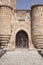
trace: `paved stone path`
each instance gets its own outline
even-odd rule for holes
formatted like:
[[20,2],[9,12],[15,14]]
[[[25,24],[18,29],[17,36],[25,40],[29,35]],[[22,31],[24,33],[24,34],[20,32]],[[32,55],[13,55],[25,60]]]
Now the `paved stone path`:
[[24,50],[22,49],[18,50],[20,49],[16,49],[16,50],[11,52],[11,51],[6,53],[6,54],[3,55],[0,59],[0,65],[43,65],[43,59],[40,54],[39,55],[37,51],[30,51],[26,49]]

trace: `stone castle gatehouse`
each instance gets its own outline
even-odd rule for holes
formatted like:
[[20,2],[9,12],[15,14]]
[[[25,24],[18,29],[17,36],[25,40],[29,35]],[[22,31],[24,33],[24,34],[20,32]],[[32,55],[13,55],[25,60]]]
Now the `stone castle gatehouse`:
[[16,9],[16,0],[0,0],[0,48],[6,49],[9,50],[9,49],[12,50],[10,49],[15,50],[15,48],[28,48],[29,49],[33,47],[31,46],[33,46],[38,49],[39,49],[43,48],[43,30],[42,32],[43,28],[43,5],[36,5],[32,6],[31,10],[20,10]]

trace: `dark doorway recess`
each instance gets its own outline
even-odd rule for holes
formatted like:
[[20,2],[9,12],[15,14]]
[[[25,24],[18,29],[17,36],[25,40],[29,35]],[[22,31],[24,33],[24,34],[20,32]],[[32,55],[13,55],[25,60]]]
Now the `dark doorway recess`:
[[28,36],[26,32],[22,30],[21,29],[18,33],[17,31],[16,38],[16,47],[19,48],[28,48]]

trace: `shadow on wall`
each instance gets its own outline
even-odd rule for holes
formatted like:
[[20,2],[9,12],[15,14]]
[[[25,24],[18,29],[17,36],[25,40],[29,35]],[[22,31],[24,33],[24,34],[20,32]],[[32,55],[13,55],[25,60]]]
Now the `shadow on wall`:
[[38,51],[38,52],[43,58],[43,49],[39,50],[41,51]]
[[6,52],[6,50],[0,49],[0,59]]

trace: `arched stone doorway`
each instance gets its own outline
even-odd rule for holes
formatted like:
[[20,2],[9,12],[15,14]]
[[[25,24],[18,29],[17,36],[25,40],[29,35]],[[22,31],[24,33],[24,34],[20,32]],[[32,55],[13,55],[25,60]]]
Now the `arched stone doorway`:
[[16,47],[19,48],[28,48],[28,36],[26,32],[22,30],[21,29],[18,33],[17,31],[16,38]]

